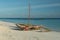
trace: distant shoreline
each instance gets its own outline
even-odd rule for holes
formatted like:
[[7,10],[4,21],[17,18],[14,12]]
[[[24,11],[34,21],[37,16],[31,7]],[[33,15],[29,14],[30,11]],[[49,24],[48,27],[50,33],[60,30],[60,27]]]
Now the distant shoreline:
[[31,20],[49,20],[54,19],[52,20],[56,19],[60,19],[60,18],[0,18],[1,19],[17,19],[26,20],[30,19]]

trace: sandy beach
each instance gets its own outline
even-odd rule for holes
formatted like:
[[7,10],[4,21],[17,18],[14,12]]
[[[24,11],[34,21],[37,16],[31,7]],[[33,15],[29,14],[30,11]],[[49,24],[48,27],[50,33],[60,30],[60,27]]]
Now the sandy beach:
[[16,27],[15,23],[6,22],[2,21],[0,21],[0,40],[60,40],[60,32],[51,31],[49,32],[43,32],[31,31],[22,31],[16,30],[17,26]]

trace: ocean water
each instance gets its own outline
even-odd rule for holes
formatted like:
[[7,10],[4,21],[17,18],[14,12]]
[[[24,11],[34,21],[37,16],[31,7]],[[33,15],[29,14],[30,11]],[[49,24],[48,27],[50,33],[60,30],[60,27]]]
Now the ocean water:
[[[54,30],[55,31],[60,32],[60,18],[54,19],[56,18],[52,19],[36,19],[38,20],[34,19],[30,20],[30,24],[38,25],[42,25],[50,29],[50,30]],[[6,18],[2,19],[1,17],[0,21],[3,21],[15,23],[17,24],[18,23],[22,23],[27,24],[28,22],[28,20],[27,19],[23,19],[15,18],[14,19],[12,18],[13,19],[9,18],[4,19]]]

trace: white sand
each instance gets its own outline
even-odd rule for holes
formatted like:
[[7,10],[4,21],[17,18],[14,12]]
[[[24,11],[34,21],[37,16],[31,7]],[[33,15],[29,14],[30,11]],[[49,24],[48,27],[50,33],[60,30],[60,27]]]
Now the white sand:
[[60,40],[60,32],[53,32],[55,31],[47,32],[42,32],[30,31],[24,31],[12,30],[17,27],[16,26],[14,23],[12,23],[0,21],[0,40]]

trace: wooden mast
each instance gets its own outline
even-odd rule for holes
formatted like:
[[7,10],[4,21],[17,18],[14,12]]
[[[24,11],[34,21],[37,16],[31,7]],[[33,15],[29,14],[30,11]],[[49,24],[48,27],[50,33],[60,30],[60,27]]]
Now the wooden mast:
[[30,0],[28,0],[28,24],[30,24]]

